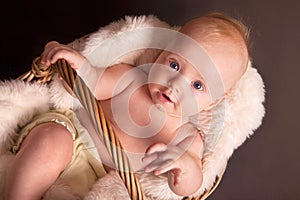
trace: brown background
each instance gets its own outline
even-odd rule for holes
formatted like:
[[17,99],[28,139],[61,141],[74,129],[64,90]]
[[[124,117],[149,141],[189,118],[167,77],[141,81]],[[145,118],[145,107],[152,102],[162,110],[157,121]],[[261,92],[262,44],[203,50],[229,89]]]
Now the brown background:
[[263,124],[247,142],[235,152],[229,162],[227,170],[219,187],[209,199],[214,200],[289,200],[300,199],[300,166],[299,143],[300,139],[299,124],[299,107],[300,97],[299,93],[300,73],[300,68],[298,60],[300,56],[300,1],[284,0],[275,1],[261,0],[246,0],[242,1],[234,0],[221,1],[213,0],[208,1],[194,0],[149,0],[145,1],[137,0],[110,0],[105,3],[99,0],[91,1],[87,0],[76,3],[71,1],[51,1],[25,0],[20,2],[12,1],[6,1],[7,5],[1,5],[0,17],[1,23],[1,79],[14,78],[28,70],[32,59],[41,53],[44,45],[51,40],[57,40],[63,43],[67,43],[88,33],[95,31],[101,26],[127,15],[154,14],[171,24],[180,25],[191,18],[207,11],[221,11],[242,18],[252,29],[251,35],[253,43],[252,53],[254,62],[265,82],[266,88],[266,109],[267,113],[264,119]]

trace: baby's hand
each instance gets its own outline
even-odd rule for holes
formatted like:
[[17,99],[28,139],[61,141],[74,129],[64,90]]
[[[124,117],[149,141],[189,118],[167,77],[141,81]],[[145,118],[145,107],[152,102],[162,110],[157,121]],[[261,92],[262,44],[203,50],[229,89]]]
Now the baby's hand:
[[184,162],[188,161],[190,159],[188,153],[187,153],[182,149],[174,145],[168,145],[161,143],[157,143],[153,145],[151,145],[146,151],[146,155],[142,158],[143,163],[147,166],[144,169],[146,173],[154,172],[154,175],[159,175],[164,173],[169,172],[169,174],[173,180],[173,185],[175,186],[179,183],[180,175],[186,170],[184,166],[185,166]]
[[51,41],[45,45],[44,52],[42,53],[41,60],[42,63],[48,66],[51,64],[54,64],[57,60],[62,59],[64,59],[70,64],[73,69],[78,70],[83,63],[85,59],[85,57],[83,56],[77,51],[73,49],[66,45],[61,44],[55,41]]

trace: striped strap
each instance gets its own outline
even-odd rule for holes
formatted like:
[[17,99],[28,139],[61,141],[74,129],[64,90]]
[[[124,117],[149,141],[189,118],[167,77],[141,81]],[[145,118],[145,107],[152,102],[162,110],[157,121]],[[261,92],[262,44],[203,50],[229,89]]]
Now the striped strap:
[[72,90],[74,94],[88,113],[95,128],[99,135],[102,137],[106,147],[114,163],[117,170],[127,189],[130,197],[134,200],[142,200],[146,199],[141,189],[140,184],[131,167],[128,159],[125,153],[122,149],[121,143],[115,135],[115,133],[110,123],[106,120],[105,115],[101,107],[98,102],[84,82],[70,66],[65,60],[59,60],[54,64],[58,72],[69,86]]

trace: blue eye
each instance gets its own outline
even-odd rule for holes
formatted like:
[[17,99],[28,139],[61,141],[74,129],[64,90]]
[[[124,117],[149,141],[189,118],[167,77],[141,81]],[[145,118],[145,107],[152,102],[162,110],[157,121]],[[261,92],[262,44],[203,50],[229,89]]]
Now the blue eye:
[[193,82],[193,87],[198,90],[203,90],[203,86],[201,82],[200,81],[197,81]]
[[178,71],[179,69],[180,68],[178,63],[174,61],[173,61],[171,62],[170,63],[170,67],[175,70]]

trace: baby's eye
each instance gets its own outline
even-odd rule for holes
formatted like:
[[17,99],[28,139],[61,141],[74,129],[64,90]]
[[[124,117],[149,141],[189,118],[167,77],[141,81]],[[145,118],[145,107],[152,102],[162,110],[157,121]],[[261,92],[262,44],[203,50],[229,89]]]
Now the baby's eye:
[[178,71],[179,69],[180,68],[178,63],[174,61],[171,61],[170,63],[170,67],[175,70]]
[[204,90],[202,82],[198,81],[194,81],[196,82],[193,82],[193,87],[198,90],[201,90],[202,92],[203,88]]

